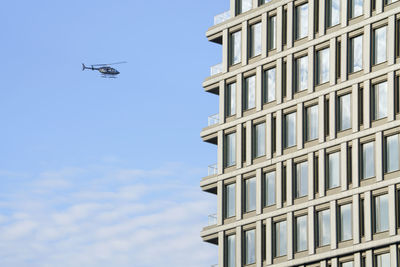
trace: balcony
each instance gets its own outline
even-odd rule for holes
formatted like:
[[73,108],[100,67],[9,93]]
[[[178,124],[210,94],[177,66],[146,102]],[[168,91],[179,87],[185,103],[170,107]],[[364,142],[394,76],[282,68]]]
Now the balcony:
[[229,19],[230,19],[231,15],[230,17],[230,11],[226,11],[226,12],[219,14],[215,16],[214,17],[214,25],[216,25],[224,22]]
[[218,267],[218,264],[213,264],[215,265],[211,265],[211,267]]
[[208,166],[208,176],[210,176],[217,175],[218,171],[217,164],[213,164],[213,165]]
[[212,76],[216,75],[220,73],[222,73],[222,63],[217,64],[215,65],[210,67],[210,75]]
[[208,226],[212,226],[217,224],[217,214],[212,214],[208,216]]
[[215,114],[208,117],[208,126],[212,126],[218,124],[219,122],[219,114]]

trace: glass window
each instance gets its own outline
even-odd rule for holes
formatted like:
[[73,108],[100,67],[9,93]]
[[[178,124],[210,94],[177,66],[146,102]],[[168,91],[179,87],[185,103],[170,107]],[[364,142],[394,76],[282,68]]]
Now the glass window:
[[269,18],[268,23],[268,49],[271,50],[275,49],[276,47],[276,16],[273,16]]
[[306,139],[307,141],[314,140],[318,138],[318,106],[316,105],[309,107],[306,108]]
[[375,176],[375,172],[374,147],[374,142],[370,142],[362,145],[362,149],[363,155],[362,154],[363,159],[362,164],[362,175],[363,179],[370,178]]
[[385,0],[385,3],[388,4],[394,3],[398,1],[399,0]]
[[265,127],[265,123],[261,123],[254,126],[254,157],[257,158],[265,155],[266,151],[266,146]]
[[386,26],[374,30],[374,36],[373,40],[374,44],[373,46],[374,50],[373,49],[374,54],[373,61],[374,64],[379,64],[386,61],[387,53],[387,38],[386,36],[387,28]]
[[261,23],[256,23],[258,24],[251,25],[250,30],[250,57],[253,57],[261,54]]
[[246,110],[250,109],[255,108],[255,83],[256,81],[255,76],[252,76],[245,79],[245,84],[244,88],[245,92],[244,97],[245,99],[244,103],[245,105],[244,109]]
[[299,92],[307,89],[308,85],[308,56],[303,56],[305,57],[297,58],[295,61],[295,92]]
[[339,210],[340,216],[340,241],[344,241],[352,239],[352,215],[351,208],[352,210],[351,204],[348,204],[340,206]]
[[264,205],[266,206],[270,206],[275,204],[276,199],[275,194],[276,188],[275,184],[276,180],[275,176],[275,172],[270,172],[265,174],[265,179],[264,183],[265,187],[264,193],[265,191],[265,197],[264,201],[265,201]]
[[328,155],[328,189],[330,189],[335,188],[340,186],[340,152],[335,152],[337,153],[332,153]]
[[376,255],[375,258],[376,267],[389,267],[391,266],[390,259],[390,253],[385,253],[387,254]]
[[363,4],[364,0],[351,0],[350,7],[350,18],[354,18],[362,15],[363,13]]
[[301,162],[303,163],[299,163],[295,164],[296,171],[295,178],[295,197],[298,198],[306,196],[308,193],[308,162]]
[[388,200],[388,196],[387,194],[375,197],[375,233],[386,231],[389,229],[389,221]]
[[284,119],[285,131],[285,148],[291,147],[296,145],[296,112],[295,112],[293,113],[292,113],[285,115]]
[[345,95],[341,96],[338,97],[338,113],[339,117],[338,124],[338,129],[339,131],[343,131],[351,128],[351,97],[350,93]]
[[261,0],[260,3],[260,4],[264,4],[269,2],[272,0]]
[[246,265],[255,263],[255,231],[254,229],[245,232],[245,263]]
[[252,0],[237,0],[236,5],[237,3],[237,14],[239,14],[249,11],[251,8],[252,10]]
[[327,48],[317,52],[317,84],[322,84],[328,82],[329,80],[330,71],[329,62],[330,57],[329,52],[329,48]]
[[241,62],[241,31],[237,31],[237,32],[231,34],[230,43],[230,64],[233,65]]
[[235,184],[230,184],[225,187],[226,196],[225,207],[225,217],[228,218],[235,216],[235,214],[236,208],[235,210],[236,204],[235,206],[236,200],[235,196],[236,194],[236,189]]
[[275,68],[271,68],[271,69],[265,71],[264,74],[264,86],[263,90],[264,96],[264,103],[266,103],[271,102],[276,100],[276,70]]
[[245,212],[247,212],[254,211],[256,208],[256,178],[250,178],[252,179],[247,179],[245,182]]
[[236,83],[232,83],[227,86],[226,99],[226,110],[227,116],[231,116],[236,114]]
[[304,5],[297,6],[295,10],[295,16],[296,20],[295,27],[295,34],[296,40],[301,39],[308,36],[308,4],[302,4]]
[[386,163],[386,172],[391,172],[399,170],[399,135],[397,134],[387,137],[386,138]]
[[227,167],[232,166],[236,164],[236,135],[237,134],[233,133],[225,136],[225,144],[226,142],[225,151],[225,166]]
[[330,244],[330,210],[322,210],[324,211],[319,211],[317,216],[318,222],[318,246],[320,247],[325,246]]
[[373,86],[373,118],[374,120],[378,120],[387,117],[387,82],[382,82],[384,83],[377,84]]
[[287,254],[287,228],[286,221],[282,221],[282,222],[275,223],[275,256],[278,257],[283,256]]
[[330,27],[339,24],[340,20],[340,0],[327,0],[327,26]]
[[354,265],[353,266],[353,261],[348,261],[350,262],[341,263],[341,267],[353,267]]
[[307,250],[307,216],[296,217],[296,252],[304,251]]
[[227,237],[227,267],[236,267],[236,244],[235,235],[231,235]]
[[363,66],[363,36],[361,35],[350,39],[350,45],[351,49],[350,51],[351,55],[350,60],[350,71],[351,73],[356,72],[362,70]]

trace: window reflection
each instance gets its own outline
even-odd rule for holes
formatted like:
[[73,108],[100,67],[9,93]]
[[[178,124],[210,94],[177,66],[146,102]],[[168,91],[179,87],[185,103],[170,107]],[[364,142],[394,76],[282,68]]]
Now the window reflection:
[[361,35],[356,37],[355,37],[350,40],[351,50],[351,61],[350,70],[351,72],[355,72],[360,71],[363,67],[363,36]]
[[338,24],[339,24],[340,18],[340,0],[329,0],[327,1],[328,7],[327,6],[328,13],[328,17],[327,15],[328,21],[328,26],[334,26]]
[[276,97],[276,71],[275,67],[264,72],[264,102],[268,103],[269,102],[275,101]]
[[329,76],[330,68],[329,64],[330,64],[329,59],[330,55],[329,54],[329,48],[327,48],[317,52],[317,84],[321,84],[325,83],[329,81]]
[[385,82],[378,84],[374,85],[373,90],[373,118],[374,120],[378,120],[387,117],[387,82]]
[[382,63],[386,61],[387,51],[387,40],[386,33],[387,29],[386,26],[374,30],[374,64],[378,64]]
[[347,95],[341,96],[338,98],[338,102],[339,108],[338,106],[339,114],[339,118],[338,125],[339,131],[347,130],[347,129],[351,128],[351,96],[352,95],[348,94]]
[[296,17],[295,32],[296,40],[301,39],[307,36],[308,34],[308,4],[302,4],[304,5],[297,6],[296,9]]
[[285,147],[287,148],[296,145],[296,112],[295,112],[293,113],[292,113],[285,115]]
[[308,194],[308,162],[303,162],[295,165],[296,170],[295,179],[295,197],[298,198],[305,196]]
[[299,92],[307,89],[308,85],[308,58],[309,57],[305,56],[295,60],[295,80],[296,78],[295,91]]
[[255,107],[255,85],[256,81],[255,76],[252,76],[245,79],[245,91],[244,95],[245,99],[244,108],[246,110],[251,109]]
[[241,62],[241,31],[237,31],[237,32],[231,34],[231,38],[230,55],[230,59],[231,65],[237,64],[237,63]]

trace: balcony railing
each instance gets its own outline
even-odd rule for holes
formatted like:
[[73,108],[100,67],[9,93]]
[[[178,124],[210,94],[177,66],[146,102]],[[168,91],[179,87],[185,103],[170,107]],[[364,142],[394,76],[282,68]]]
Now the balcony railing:
[[214,25],[220,24],[221,23],[229,19],[230,19],[231,15],[230,17],[230,11],[226,11],[226,12],[219,14],[215,16],[214,17]]
[[211,267],[218,267],[218,264],[213,264],[215,265],[211,265]]
[[208,224],[209,226],[216,225],[217,223],[217,214],[212,214],[208,216]]
[[217,166],[217,164],[213,164],[213,165],[208,166],[208,176],[216,175],[218,171]]
[[208,117],[208,126],[211,126],[219,123],[219,114],[215,114]]
[[212,76],[216,75],[220,73],[222,73],[222,63],[217,64],[215,65],[210,67],[210,75]]

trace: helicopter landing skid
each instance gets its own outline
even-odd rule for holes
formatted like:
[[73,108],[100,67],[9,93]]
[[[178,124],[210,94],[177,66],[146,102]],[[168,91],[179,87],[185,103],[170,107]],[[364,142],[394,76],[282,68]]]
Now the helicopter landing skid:
[[101,76],[102,78],[106,78],[113,79],[118,78],[116,76],[102,75]]

